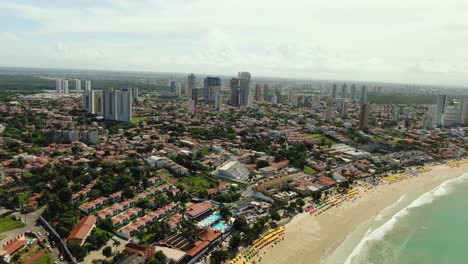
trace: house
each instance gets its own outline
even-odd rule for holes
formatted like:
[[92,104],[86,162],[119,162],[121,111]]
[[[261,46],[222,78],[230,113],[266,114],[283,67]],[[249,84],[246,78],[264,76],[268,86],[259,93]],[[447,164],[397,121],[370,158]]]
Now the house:
[[97,219],[98,218],[92,215],[88,215],[83,218],[78,225],[74,228],[70,234],[67,239],[67,242],[71,244],[74,243],[78,244],[81,246],[83,245],[86,239],[95,227]]
[[193,220],[199,218],[208,213],[212,211],[212,204],[209,202],[203,202],[201,203],[194,203],[187,206],[186,214],[188,218]]

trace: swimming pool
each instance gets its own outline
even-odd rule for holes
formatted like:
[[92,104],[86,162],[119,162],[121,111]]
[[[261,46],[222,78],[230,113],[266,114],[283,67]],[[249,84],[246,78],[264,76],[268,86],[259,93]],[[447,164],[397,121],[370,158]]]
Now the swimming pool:
[[219,221],[219,222],[215,224],[211,227],[214,227],[212,228],[218,231],[223,231],[227,230],[229,226],[224,222],[223,221]]
[[202,227],[206,227],[211,225],[221,219],[221,215],[217,214],[213,214],[199,222],[198,225],[198,226]]

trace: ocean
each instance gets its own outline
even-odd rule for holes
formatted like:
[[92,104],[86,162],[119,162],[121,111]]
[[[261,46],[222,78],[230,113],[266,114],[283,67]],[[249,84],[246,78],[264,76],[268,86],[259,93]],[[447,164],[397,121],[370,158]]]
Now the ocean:
[[347,237],[338,248],[324,263],[331,264],[406,264],[415,263],[434,264],[447,264],[468,263],[468,172],[459,177],[447,181],[413,201],[404,195],[396,202],[385,209],[368,223],[362,225]]

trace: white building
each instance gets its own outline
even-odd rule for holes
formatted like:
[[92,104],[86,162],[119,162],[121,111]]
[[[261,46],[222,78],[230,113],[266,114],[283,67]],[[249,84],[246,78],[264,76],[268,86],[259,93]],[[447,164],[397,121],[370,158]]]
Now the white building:
[[75,93],[81,93],[81,80],[76,79],[75,82]]
[[393,105],[392,108],[392,121],[397,122],[399,121],[400,113],[400,107],[396,105]]
[[108,89],[104,91],[104,118],[110,120],[125,122],[131,122],[132,118],[132,88],[123,88],[119,90]]
[[89,113],[95,114],[101,116],[103,115],[104,109],[104,100],[103,91],[97,90],[84,90],[83,93],[82,101],[83,105],[83,109]]
[[249,175],[249,171],[240,163],[237,161],[230,161],[226,163],[222,166],[222,167],[218,169],[217,176],[221,178],[226,178],[226,179],[244,183],[248,180]]
[[88,90],[92,90],[91,81],[90,80],[86,80],[85,85],[85,90],[90,91]]
[[442,126],[444,123],[445,110],[447,102],[447,96],[445,95],[438,95],[437,100],[437,105],[436,124],[434,125],[438,126]]
[[62,80],[62,90],[64,94],[69,94],[69,84],[68,80]]
[[455,105],[449,106],[446,107],[444,115],[443,125],[447,127],[447,126],[451,126],[455,124],[459,124],[460,123],[461,113],[461,109],[459,104],[457,102]]
[[63,93],[62,86],[62,80],[60,79],[56,79],[56,92],[60,94],[61,93]]

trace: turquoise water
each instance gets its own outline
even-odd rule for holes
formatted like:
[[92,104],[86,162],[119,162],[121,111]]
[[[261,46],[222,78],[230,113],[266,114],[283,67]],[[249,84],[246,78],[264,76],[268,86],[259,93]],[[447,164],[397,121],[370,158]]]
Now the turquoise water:
[[212,226],[215,230],[222,231],[223,231],[228,228],[228,225],[225,223],[221,221],[217,223]]
[[400,210],[381,225],[368,231],[364,237],[354,248],[351,254],[347,257],[346,264],[408,264],[412,263],[437,264],[446,264],[468,263],[468,172],[460,177],[446,182],[415,200],[408,206]]
[[210,226],[214,223],[222,218],[221,215],[217,214],[213,214],[199,222],[198,225],[201,227],[205,227]]

